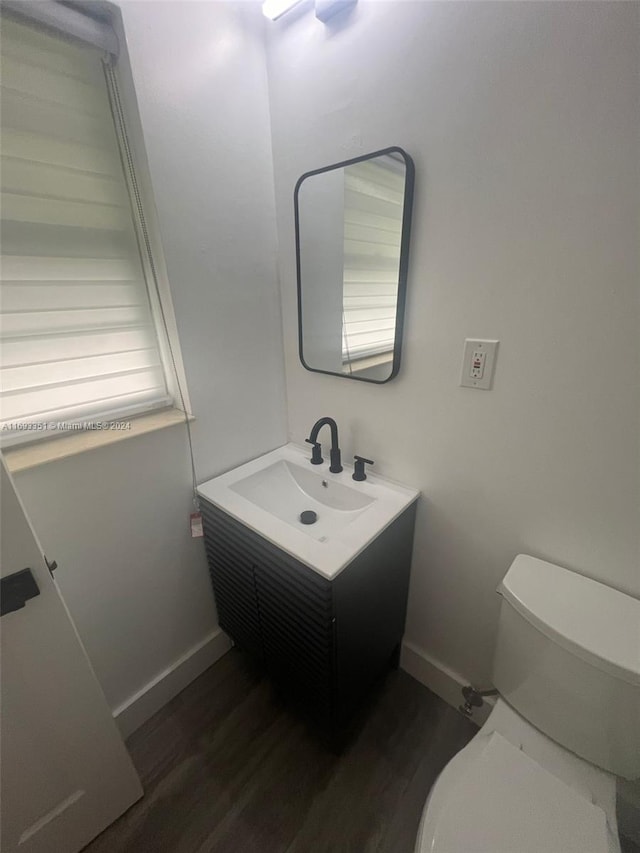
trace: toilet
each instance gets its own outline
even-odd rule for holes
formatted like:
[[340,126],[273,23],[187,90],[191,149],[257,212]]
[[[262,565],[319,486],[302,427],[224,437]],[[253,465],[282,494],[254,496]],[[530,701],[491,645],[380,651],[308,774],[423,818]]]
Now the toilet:
[[620,853],[616,816],[616,776],[632,779],[640,778],[640,601],[576,573],[526,555],[517,556],[497,590],[502,596],[492,678],[499,694],[494,709],[476,735],[444,768],[427,798],[418,834],[416,853]]

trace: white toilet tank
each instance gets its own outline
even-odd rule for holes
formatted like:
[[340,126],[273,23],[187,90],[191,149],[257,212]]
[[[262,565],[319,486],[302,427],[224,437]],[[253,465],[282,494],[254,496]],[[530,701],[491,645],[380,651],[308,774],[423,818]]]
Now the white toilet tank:
[[518,555],[498,589],[502,597],[496,648],[493,667],[493,683],[505,700],[522,716],[554,740],[592,763],[617,775],[630,779],[640,778],[640,601],[586,577],[530,556]]

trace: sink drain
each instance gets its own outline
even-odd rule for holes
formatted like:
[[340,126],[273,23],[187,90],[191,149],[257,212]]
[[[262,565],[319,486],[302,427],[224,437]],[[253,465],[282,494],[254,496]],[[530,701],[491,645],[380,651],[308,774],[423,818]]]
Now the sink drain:
[[299,517],[302,524],[309,525],[315,523],[317,520],[317,513],[312,510],[306,510],[301,513]]

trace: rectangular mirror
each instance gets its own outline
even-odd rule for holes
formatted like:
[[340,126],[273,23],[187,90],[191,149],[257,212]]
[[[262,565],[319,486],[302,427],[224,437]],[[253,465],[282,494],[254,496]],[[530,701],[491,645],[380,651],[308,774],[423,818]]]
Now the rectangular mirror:
[[297,181],[294,195],[298,289],[299,351],[302,364],[309,370],[377,383],[387,382],[397,374],[400,364],[414,178],[414,162],[401,148],[393,147],[307,173]]

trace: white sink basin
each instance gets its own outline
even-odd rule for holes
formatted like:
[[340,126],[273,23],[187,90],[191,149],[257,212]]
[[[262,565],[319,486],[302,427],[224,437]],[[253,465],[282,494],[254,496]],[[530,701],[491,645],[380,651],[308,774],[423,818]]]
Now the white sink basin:
[[[247,476],[230,486],[230,489],[276,517],[294,526],[305,534],[322,541],[331,533],[349,524],[368,506],[376,499],[341,483],[329,480],[327,474],[318,474],[288,460],[281,459],[267,467]],[[304,525],[300,518],[301,514],[310,511],[316,514],[316,520]]]
[[[352,481],[353,468],[347,465],[340,474],[330,474],[328,462],[313,467],[309,460],[309,450],[289,444],[198,486],[198,495],[214,504],[325,577],[332,578],[342,569],[408,506],[419,497],[419,492],[371,474],[362,482]],[[310,511],[316,515],[309,524],[302,523],[301,514]]]

